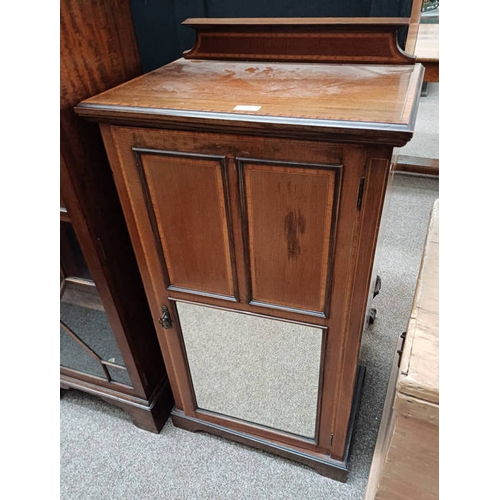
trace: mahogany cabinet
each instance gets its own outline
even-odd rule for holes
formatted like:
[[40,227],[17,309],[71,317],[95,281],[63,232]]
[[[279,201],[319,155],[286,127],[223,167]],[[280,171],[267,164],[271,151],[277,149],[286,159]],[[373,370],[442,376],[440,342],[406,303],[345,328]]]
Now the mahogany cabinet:
[[173,423],[188,430],[209,432],[305,463],[328,477],[346,481],[350,445],[364,371],[358,364],[359,348],[371,292],[373,261],[393,149],[404,144],[412,137],[424,69],[396,46],[397,29],[407,25],[408,19],[197,19],[184,22],[198,31],[194,48],[177,61],[78,104],[76,113],[99,122],[158,335],[174,396]]
[[64,0],[60,4],[61,22],[61,109],[60,113],[61,135],[61,207],[60,211],[61,275],[60,384],[63,389],[78,389],[98,396],[130,413],[135,424],[150,431],[159,432],[168,417],[173,401],[167,376],[136,261],[98,127],[77,116],[73,108],[80,100],[119,84],[140,74],[141,70],[130,13],[126,4],[112,0],[98,0],[91,2]]

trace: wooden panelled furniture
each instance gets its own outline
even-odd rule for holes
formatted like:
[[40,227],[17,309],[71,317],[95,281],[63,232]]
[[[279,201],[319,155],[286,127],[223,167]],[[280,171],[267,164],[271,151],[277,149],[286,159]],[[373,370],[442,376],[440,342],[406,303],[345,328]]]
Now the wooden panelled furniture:
[[418,499],[437,500],[439,496],[439,285],[439,201],[436,201],[433,208],[412,310],[407,330],[396,353],[368,483],[365,500],[414,500]]
[[358,365],[359,348],[371,294],[373,259],[394,146],[402,146],[412,137],[424,68],[397,47],[397,32],[409,19],[320,19],[192,19],[183,23],[197,30],[196,44],[181,59],[78,104],[77,114],[99,122],[160,342],[175,400],[173,424],[194,431],[206,431],[302,462],[335,479],[346,481],[350,445],[364,371]]
[[158,433],[168,417],[173,402],[170,388],[144,290],[98,127],[78,117],[73,108],[81,100],[139,75],[141,70],[130,13],[127,6],[115,0],[99,0],[91,2],[64,0],[61,4],[61,142],[61,210],[61,291],[60,384],[63,389],[75,388],[98,396],[130,412],[135,425]]

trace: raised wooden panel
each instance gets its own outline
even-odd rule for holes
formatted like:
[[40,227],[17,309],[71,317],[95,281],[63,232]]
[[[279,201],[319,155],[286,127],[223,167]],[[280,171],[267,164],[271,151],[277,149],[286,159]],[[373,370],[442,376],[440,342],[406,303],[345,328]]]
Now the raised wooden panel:
[[408,26],[410,20],[406,18],[295,18],[281,19],[277,18],[217,19],[198,18],[185,20],[182,25],[196,29],[196,42],[191,50],[184,52],[184,58],[257,61],[269,60],[274,61],[314,61],[344,63],[378,63],[409,64],[414,63],[415,58],[403,52],[398,45],[397,38],[398,29]]
[[334,228],[336,216],[338,176],[342,165],[318,165],[247,159],[238,160],[244,224],[247,273],[250,289],[250,304],[278,308],[323,317],[327,316],[328,293],[331,281],[331,262]]
[[227,199],[226,170],[224,157],[147,149],[134,148],[151,224],[154,232],[159,256],[163,269],[165,283],[168,289],[232,300],[236,300],[233,272],[233,265],[230,223]]

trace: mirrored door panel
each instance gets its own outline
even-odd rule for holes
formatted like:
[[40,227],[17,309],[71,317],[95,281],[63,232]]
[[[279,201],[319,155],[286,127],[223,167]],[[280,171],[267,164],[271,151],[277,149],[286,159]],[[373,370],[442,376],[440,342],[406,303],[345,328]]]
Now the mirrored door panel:
[[323,330],[319,328],[177,301],[177,309],[198,408],[207,410],[309,438],[315,438],[320,377]]

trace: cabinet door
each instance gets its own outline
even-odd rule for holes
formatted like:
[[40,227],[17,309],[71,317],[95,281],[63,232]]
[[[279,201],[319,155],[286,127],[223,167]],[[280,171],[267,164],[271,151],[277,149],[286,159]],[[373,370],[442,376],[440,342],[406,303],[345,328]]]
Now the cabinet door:
[[[102,130],[153,315],[163,317],[164,330],[157,321],[157,332],[164,351],[178,411],[211,423],[321,453],[331,453],[333,442],[337,447],[336,457],[343,457],[356,374],[359,339],[366,297],[353,302],[358,287],[355,276],[359,269],[359,237],[362,225],[358,203],[360,180],[365,171],[366,155],[364,147],[255,137],[120,127],[101,125]],[[363,278],[362,289],[368,289],[368,279]],[[348,318],[355,312],[360,322]]]

